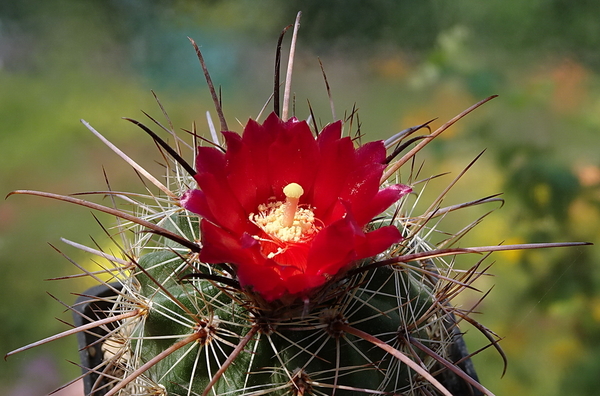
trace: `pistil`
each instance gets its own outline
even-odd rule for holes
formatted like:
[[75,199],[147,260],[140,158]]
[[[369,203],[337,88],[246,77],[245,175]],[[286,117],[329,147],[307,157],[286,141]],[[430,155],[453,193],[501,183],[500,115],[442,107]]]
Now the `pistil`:
[[293,224],[297,209],[298,208],[299,198],[303,195],[304,191],[300,185],[296,183],[291,183],[284,187],[283,192],[286,196],[285,208],[282,221],[282,227],[291,227]]

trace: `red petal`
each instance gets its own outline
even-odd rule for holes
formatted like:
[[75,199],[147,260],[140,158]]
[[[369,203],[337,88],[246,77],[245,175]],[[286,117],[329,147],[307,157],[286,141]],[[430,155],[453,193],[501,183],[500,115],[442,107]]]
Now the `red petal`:
[[341,129],[342,125],[341,121],[337,121],[324,127],[317,138],[317,142],[321,150],[322,149],[327,146],[340,139],[341,139]]
[[261,258],[260,254],[257,255],[255,249],[242,249],[239,238],[214,224],[204,219],[201,222],[202,245],[202,249],[199,256],[200,260],[206,263],[222,263],[226,262],[235,264],[255,262]]
[[211,147],[197,147],[196,168],[197,174],[210,173],[222,175],[225,170],[225,154],[217,148]]
[[294,182],[300,184],[306,192],[312,189],[317,168],[319,165],[319,154],[317,145],[308,125],[304,122],[299,122],[292,124],[286,124],[287,128],[280,129],[277,138],[269,148],[269,171],[272,189],[275,195],[279,199],[283,199],[282,189],[288,184]]
[[[272,142],[276,139],[277,135],[281,129],[285,127],[286,123],[279,118],[273,111],[266,119],[260,128],[263,128],[266,135],[270,136],[270,141]],[[291,120],[287,122],[294,122]]]
[[386,155],[385,147],[383,141],[372,141],[374,142],[369,142],[363,145],[356,150],[356,155],[357,163],[362,164],[381,164],[385,161]]
[[257,199],[260,203],[264,203],[267,199],[273,195],[271,184],[270,180],[268,176],[269,172],[269,163],[268,158],[269,148],[275,139],[277,130],[273,125],[277,126],[280,121],[274,113],[268,117],[263,126],[250,119],[244,130],[242,137],[243,143],[247,146],[250,153],[252,154],[255,174],[260,177],[255,178]]
[[369,220],[383,212],[402,197],[412,191],[412,188],[408,186],[400,184],[396,184],[379,191],[365,210],[359,214],[365,216]]
[[[281,243],[281,244],[273,242],[262,241],[260,242],[261,248],[261,252],[266,258],[271,253],[275,254],[272,258],[272,260],[281,266],[285,267],[290,266],[302,271],[306,270],[307,257],[310,249],[310,242],[302,243]],[[277,253],[278,248],[282,247],[284,251],[280,253]]]
[[211,212],[207,202],[205,194],[200,190],[192,189],[185,192],[183,196],[180,198],[180,202],[181,206],[187,210],[197,214],[211,221],[214,221],[214,217]]
[[316,208],[315,213],[318,218],[323,219],[328,217],[328,213],[339,198],[341,193],[347,182],[348,173],[354,168],[354,148],[349,138],[344,138],[339,140],[329,142],[321,147],[321,160],[311,197],[311,203]]
[[348,210],[349,206],[345,204],[339,198],[335,203],[330,209],[327,214],[318,217],[326,226],[331,224],[343,218],[348,214]]
[[354,226],[346,217],[337,221],[320,231],[315,238],[308,256],[306,274],[322,274],[327,273],[332,276],[336,274],[339,269],[355,259],[356,254],[354,250],[353,242],[355,233]]
[[237,275],[241,285],[245,287],[251,286],[254,291],[259,293],[270,302],[281,297],[285,292],[285,285],[280,277],[272,268],[264,266],[240,266],[238,269]]
[[348,180],[343,190],[340,195],[341,199],[350,204],[351,211],[354,215],[355,219],[360,226],[363,226],[372,220],[373,215],[370,207],[372,201],[379,191],[380,179],[384,165],[370,165],[356,169],[353,173],[349,175]]
[[227,184],[221,179],[210,173],[205,173],[196,176],[199,188],[203,191],[206,198],[207,205],[211,212],[216,223],[223,228],[241,235],[250,224],[246,213]]
[[261,202],[257,202],[257,175],[254,167],[253,156],[248,147],[242,141],[241,136],[236,133],[230,132],[223,132],[227,143],[226,162],[226,176],[231,190],[235,195],[237,199],[244,209],[246,213],[254,212]]
[[327,278],[322,275],[312,275],[302,274],[300,275],[292,276],[285,280],[285,284],[287,289],[290,294],[305,294],[302,292],[307,292],[316,287],[320,286],[326,282]]
[[402,240],[402,236],[399,230],[394,226],[386,226],[367,233],[363,237],[356,240],[357,244],[356,249],[358,255],[357,259],[361,259],[374,256],[384,251],[394,244]]

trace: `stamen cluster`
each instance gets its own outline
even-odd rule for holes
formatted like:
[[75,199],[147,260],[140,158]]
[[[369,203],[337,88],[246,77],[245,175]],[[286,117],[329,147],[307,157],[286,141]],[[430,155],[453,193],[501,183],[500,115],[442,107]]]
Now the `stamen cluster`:
[[301,242],[312,238],[318,232],[318,228],[315,224],[315,218],[313,210],[309,208],[297,208],[292,219],[292,224],[289,226],[284,225],[286,206],[284,202],[279,201],[266,204],[262,204],[258,206],[259,214],[250,213],[249,219],[271,237],[282,242]]

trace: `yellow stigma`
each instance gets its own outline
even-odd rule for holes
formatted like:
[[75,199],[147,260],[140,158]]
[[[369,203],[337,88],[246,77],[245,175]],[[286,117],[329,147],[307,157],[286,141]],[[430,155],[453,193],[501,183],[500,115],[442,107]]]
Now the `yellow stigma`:
[[283,191],[286,196],[285,211],[282,219],[282,223],[283,227],[292,227],[296,213],[298,206],[299,198],[303,195],[304,191],[300,185],[296,183],[291,183],[284,187]]
[[289,200],[290,199],[298,199],[304,194],[304,190],[303,189],[299,184],[295,183],[291,183],[284,187],[283,192]]

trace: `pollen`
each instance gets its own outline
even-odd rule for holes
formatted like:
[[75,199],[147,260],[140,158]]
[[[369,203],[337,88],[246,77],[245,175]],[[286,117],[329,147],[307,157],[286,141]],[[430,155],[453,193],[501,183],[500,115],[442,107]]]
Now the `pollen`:
[[274,239],[284,242],[301,242],[313,236],[317,229],[315,225],[315,217],[312,209],[299,207],[295,209],[293,220],[291,226],[284,226],[284,220],[287,208],[285,202],[278,201],[266,204],[259,205],[258,210],[258,214],[250,213],[250,220],[270,236]]
[[318,229],[314,222],[318,222],[314,215],[313,208],[298,205],[298,202],[304,191],[300,185],[296,183],[290,183],[282,190],[286,196],[286,201],[277,201],[259,205],[257,214],[251,213],[249,219],[273,239],[278,241],[296,243],[302,242],[313,238]]

